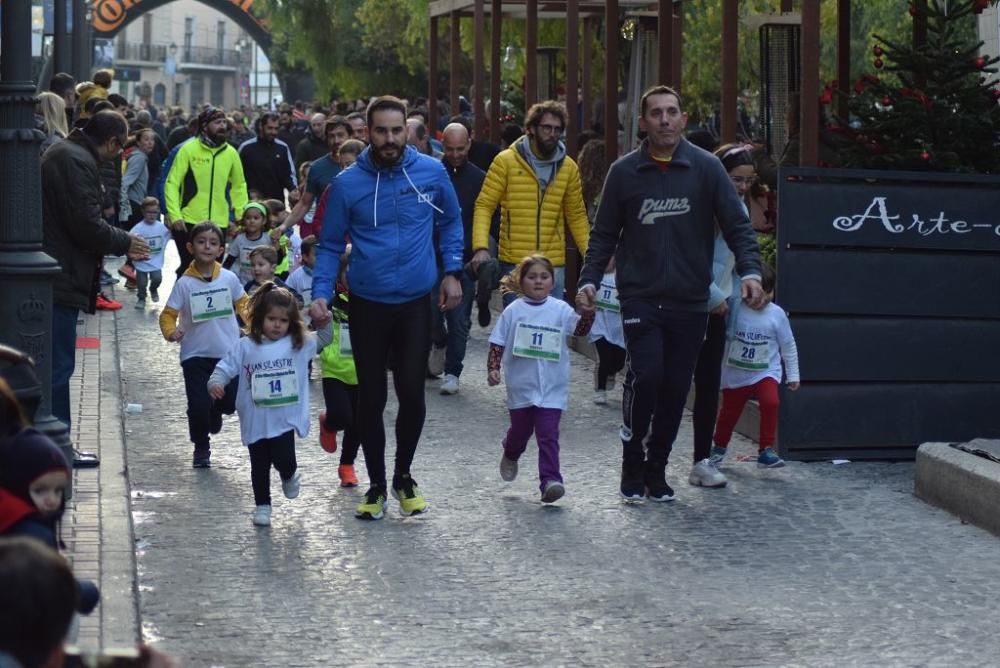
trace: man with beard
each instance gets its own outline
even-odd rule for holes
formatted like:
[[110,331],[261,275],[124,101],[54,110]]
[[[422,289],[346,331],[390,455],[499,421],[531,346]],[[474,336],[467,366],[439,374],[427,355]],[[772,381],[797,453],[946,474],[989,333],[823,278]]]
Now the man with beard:
[[312,162],[323,156],[327,151],[325,132],[327,117],[321,113],[315,113],[310,118],[310,132],[297,144],[295,152],[295,168],[298,169],[301,164],[307,161]]
[[313,301],[309,312],[318,327],[330,321],[330,307],[348,235],[353,245],[349,258],[350,296],[348,317],[359,392],[357,423],[371,486],[356,511],[357,518],[373,520],[382,519],[387,496],[384,411],[387,398],[386,369],[392,359],[393,380],[398,401],[395,466],[391,489],[403,516],[423,512],[428,506],[410,472],[425,417],[424,378],[431,334],[431,292],[438,278],[438,256],[444,271],[437,308],[443,311],[457,307],[462,298],[463,240],[461,213],[456,195],[443,164],[406,144],[406,106],[396,97],[386,96],[375,99],[366,111],[370,143],[353,166],[334,179],[327,191],[325,211],[313,279]]
[[314,204],[318,202],[324,191],[341,170],[337,155],[341,145],[350,138],[351,126],[343,117],[334,116],[325,123],[326,140],[329,153],[311,162],[306,183],[306,187],[300,199],[284,222],[272,232],[272,237],[277,238],[287,230],[299,223],[300,238],[318,234],[320,220],[314,220]]
[[247,203],[247,186],[239,154],[227,141],[228,123],[223,110],[209,106],[198,117],[198,136],[181,145],[170,167],[164,187],[164,197],[173,235],[181,261],[177,274],[182,276],[192,258],[186,247],[189,228],[201,222],[210,221],[225,231],[229,228],[231,217],[240,218]]
[[298,186],[289,146],[277,138],[279,123],[278,114],[266,111],[257,121],[258,136],[250,139],[241,144],[238,149],[246,178],[248,190],[257,190],[266,199],[285,200],[285,190],[292,191]]
[[[475,204],[472,247],[476,251],[471,261],[474,271],[489,258],[488,243],[492,217],[498,204],[501,208],[501,223],[498,254],[503,274],[509,273],[525,256],[540,253],[549,258],[556,270],[552,295],[560,299],[564,296],[566,244],[564,228],[568,227],[578,248],[587,248],[589,234],[589,222],[583,200],[578,165],[568,156],[561,138],[566,127],[567,114],[564,105],[554,101],[545,101],[532,105],[526,117],[526,134],[497,156],[490,166],[481,192]],[[505,304],[512,302],[517,296],[512,293],[505,297]]]

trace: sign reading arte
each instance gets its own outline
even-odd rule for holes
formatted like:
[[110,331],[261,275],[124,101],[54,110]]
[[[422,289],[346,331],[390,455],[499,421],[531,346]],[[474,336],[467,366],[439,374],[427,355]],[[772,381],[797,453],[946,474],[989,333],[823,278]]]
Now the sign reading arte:
[[[93,26],[97,33],[112,33],[122,26],[131,10],[139,9],[144,0],[95,0],[92,8]],[[237,7],[255,21],[259,20],[251,14],[251,9],[254,0],[225,0]]]
[[[944,211],[940,211],[933,217],[923,217],[918,213],[912,213],[910,222],[901,221],[902,216],[898,214],[891,214],[887,203],[888,197],[876,195],[863,213],[849,216],[837,216],[832,223],[834,229],[843,232],[857,232],[869,221],[876,225],[881,224],[886,231],[895,235],[911,233],[926,237],[933,235],[984,233],[1000,236],[1000,222],[969,222],[957,219],[949,219]],[[997,212],[990,212],[994,217]]]

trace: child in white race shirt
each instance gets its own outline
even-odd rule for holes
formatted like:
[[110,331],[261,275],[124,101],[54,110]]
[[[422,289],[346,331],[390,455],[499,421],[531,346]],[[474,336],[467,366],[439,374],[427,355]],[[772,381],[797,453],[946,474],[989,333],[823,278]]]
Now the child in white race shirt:
[[596,295],[596,310],[594,322],[588,337],[595,346],[598,356],[598,362],[595,368],[595,387],[594,404],[607,405],[607,390],[613,386],[614,376],[624,368],[626,357],[624,333],[616,284],[615,269],[615,260],[613,256],[607,267]]
[[538,463],[542,503],[551,503],[562,497],[565,491],[559,465],[559,422],[567,404],[570,364],[566,335],[584,336],[593,324],[593,313],[579,315],[564,301],[550,295],[554,284],[554,268],[547,256],[533,255],[522,260],[514,273],[521,296],[504,309],[489,339],[488,382],[493,387],[501,382],[500,369],[504,366],[511,425],[504,440],[500,468],[501,479],[513,482],[518,472],[518,460],[525,450],[533,432],[539,449]]
[[281,476],[283,493],[289,499],[297,498],[301,487],[295,452],[295,433],[304,438],[309,432],[309,363],[319,349],[330,343],[332,326],[325,327],[318,335],[308,332],[302,318],[297,300],[290,290],[267,281],[251,298],[248,310],[248,335],[237,342],[216,366],[207,384],[208,393],[216,400],[224,400],[227,384],[234,379],[238,382],[236,406],[240,419],[242,440],[250,452],[251,480],[256,507],[252,522],[258,526],[269,526],[271,522],[270,470],[273,464]]
[[778,387],[782,379],[782,362],[788,388],[793,391],[799,388],[800,378],[796,343],[786,313],[772,302],[776,274],[765,264],[762,273],[762,287],[768,298],[766,304],[759,310],[753,310],[738,301],[732,316],[731,335],[722,368],[722,406],[717,421],[711,458],[716,465],[721,464],[736,424],[748,399],[756,395],[760,412],[760,426],[758,466],[762,468],[778,468],[784,466],[784,461],[774,452],[779,404]]
[[235,410],[236,384],[231,384],[224,400],[211,401],[207,389],[207,382],[217,363],[240,338],[237,314],[243,312],[248,299],[237,276],[220,265],[217,260],[222,251],[224,240],[222,230],[207,220],[191,228],[186,248],[194,257],[185,272],[176,282],[159,319],[162,334],[169,341],[181,343],[180,356],[187,398],[187,413],[190,439],[194,445],[193,468],[206,468],[210,466],[210,435],[221,432],[223,413],[230,414]]
[[148,259],[133,261],[136,272],[137,302],[134,308],[143,309],[146,304],[148,285],[149,295],[154,303],[159,301],[158,289],[162,281],[162,271],[166,244],[172,237],[171,232],[160,219],[160,204],[156,197],[145,197],[141,203],[143,218],[130,230],[131,234],[143,237],[149,246],[150,250]]

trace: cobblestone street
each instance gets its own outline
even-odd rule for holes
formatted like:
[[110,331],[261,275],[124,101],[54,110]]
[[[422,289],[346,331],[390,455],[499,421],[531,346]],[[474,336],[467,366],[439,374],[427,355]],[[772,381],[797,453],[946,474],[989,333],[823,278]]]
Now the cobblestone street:
[[[304,484],[299,499],[285,500],[273,475],[274,519],[271,528],[252,527],[249,462],[234,415],[214,440],[212,469],[192,470],[177,346],[163,341],[157,326],[158,308],[133,309],[134,295],[118,286],[113,293],[126,304],[116,317],[123,403],[142,403],[143,411],[125,416],[125,442],[136,541],[140,616],[145,637],[194,666],[432,665],[436,666],[623,665],[800,666],[889,665],[912,666],[995,665],[1000,643],[990,620],[996,613],[1000,541],[912,497],[913,464],[792,464],[781,470],[759,471],[753,461],[728,461],[729,486],[721,491],[689,487],[691,424],[685,417],[668,478],[678,493],[675,504],[624,505],[618,498],[618,400],[603,408],[591,404],[591,361],[574,354],[570,407],[562,421],[562,467],[568,495],[552,508],[538,502],[535,447],[529,446],[517,481],[503,484],[496,470],[507,423],[504,389],[485,385],[486,330],[474,325],[460,395],[441,397],[433,380],[427,384],[428,415],[413,472],[432,507],[424,517],[402,518],[392,499],[385,521],[365,523],[352,515],[367,480],[359,457],[360,488],[342,490],[337,483],[338,456],[321,451],[315,431],[296,446]],[[731,460],[746,459],[754,444],[737,438]],[[312,381],[313,415],[323,403],[320,381]],[[394,406],[391,394],[387,420],[391,454]],[[161,306],[174,275],[166,270]]]

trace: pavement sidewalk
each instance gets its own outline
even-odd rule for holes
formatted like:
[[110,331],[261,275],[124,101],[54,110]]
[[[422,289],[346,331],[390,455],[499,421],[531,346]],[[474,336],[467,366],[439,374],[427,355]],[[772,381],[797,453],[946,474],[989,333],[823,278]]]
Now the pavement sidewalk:
[[101,602],[92,615],[80,619],[77,645],[86,650],[134,646],[140,639],[136,568],[124,439],[116,312],[100,312],[83,316],[78,328],[76,368],[71,384],[72,423],[71,438],[76,449],[99,454],[101,467],[74,470],[73,496],[69,503],[61,532],[77,578],[95,580],[101,591]]

